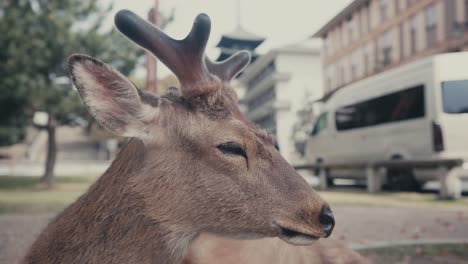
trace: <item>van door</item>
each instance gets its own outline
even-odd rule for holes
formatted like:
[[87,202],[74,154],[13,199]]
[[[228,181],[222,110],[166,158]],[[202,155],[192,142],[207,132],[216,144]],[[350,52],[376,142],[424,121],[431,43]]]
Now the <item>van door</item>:
[[318,159],[322,159],[329,155],[328,150],[330,149],[327,147],[329,140],[329,135],[330,135],[328,127],[328,114],[329,113],[325,112],[320,115],[315,123],[314,127],[311,134],[311,137],[307,145],[308,151],[307,155],[310,162],[315,163]]
[[468,80],[456,80],[454,81],[446,81],[442,82],[442,107],[443,113],[441,116],[439,121],[441,125],[442,129],[444,144],[444,154],[451,157],[459,157],[468,158]]
[[396,155],[408,158],[413,157],[430,154],[430,136],[427,123],[425,105],[425,85],[416,85],[369,100],[367,106],[363,112],[364,122],[368,127],[362,131],[363,144],[370,146],[365,154],[367,159],[371,161],[380,160],[384,160]]

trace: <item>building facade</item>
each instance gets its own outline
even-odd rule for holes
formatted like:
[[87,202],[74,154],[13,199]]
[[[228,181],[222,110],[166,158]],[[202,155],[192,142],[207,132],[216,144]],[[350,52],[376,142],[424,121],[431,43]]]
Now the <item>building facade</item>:
[[321,58],[321,44],[315,40],[304,42],[272,50],[261,56],[251,65],[245,71],[239,79],[246,91],[240,102],[244,105],[247,117],[276,138],[281,153],[289,162],[294,162],[300,159],[295,148],[293,136],[294,127],[298,120],[298,112],[306,99],[311,98],[316,100],[322,97],[324,93],[323,88]]
[[[241,26],[239,21],[237,26],[235,30],[227,34],[223,34],[220,40],[216,46],[220,49],[220,53],[216,60],[217,61],[221,61],[225,60],[241,50],[246,50],[250,52],[251,56],[251,64],[260,56],[256,51],[257,47],[262,44],[265,40],[265,38],[252,33],[247,31]],[[242,83],[237,80],[242,74],[241,72],[231,83],[232,86],[237,93],[240,99],[244,96],[245,91],[244,87]],[[245,111],[245,106],[242,104],[240,104],[241,111]]]
[[359,80],[401,65],[433,54],[449,52],[468,51],[468,0],[355,0],[318,31],[313,37],[320,37],[324,40],[323,65],[325,93],[330,93],[339,88]]

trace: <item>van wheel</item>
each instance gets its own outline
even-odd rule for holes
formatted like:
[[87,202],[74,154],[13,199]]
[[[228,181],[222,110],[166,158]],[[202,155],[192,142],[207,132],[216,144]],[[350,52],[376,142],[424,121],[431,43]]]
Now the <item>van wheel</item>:
[[411,169],[387,169],[387,181],[385,186],[387,190],[394,191],[420,191],[421,187],[420,183],[416,180],[413,173]]
[[334,179],[329,176],[327,178],[327,185],[330,187],[334,186]]
[[[327,183],[327,184],[329,187],[334,186],[334,179],[331,177],[330,176],[329,172],[328,175],[326,179]],[[319,166],[323,163],[323,160],[320,158],[316,160],[316,165]],[[320,170],[319,169],[315,169],[314,172],[317,177],[318,177],[318,176],[320,172]]]

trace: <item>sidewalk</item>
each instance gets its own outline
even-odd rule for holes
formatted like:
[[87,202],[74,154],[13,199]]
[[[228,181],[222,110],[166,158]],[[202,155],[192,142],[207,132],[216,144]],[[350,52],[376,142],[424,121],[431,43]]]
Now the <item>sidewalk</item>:
[[463,241],[468,244],[468,208],[462,207],[391,207],[340,206],[332,207],[337,221],[336,228],[331,237],[337,239],[345,241],[355,249],[398,243],[406,244],[417,243],[425,243],[433,241]]

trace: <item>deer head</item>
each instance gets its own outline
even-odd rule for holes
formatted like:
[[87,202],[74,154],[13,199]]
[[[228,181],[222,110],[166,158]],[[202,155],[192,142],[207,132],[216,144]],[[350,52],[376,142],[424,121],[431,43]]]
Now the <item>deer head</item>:
[[113,133],[119,136],[136,138],[142,154],[139,168],[125,176],[127,188],[140,197],[144,206],[145,215],[170,230],[180,233],[200,233],[205,232],[235,238],[279,237],[292,244],[307,244],[321,237],[329,237],[334,225],[333,216],[328,206],[280,155],[270,137],[247,120],[238,109],[236,96],[228,82],[250,62],[250,53],[242,51],[223,62],[215,63],[205,58],[205,49],[210,31],[210,21],[207,15],[202,14],[197,17],[188,36],[182,40],[175,40],[129,11],[120,11],[115,18],[116,27],[128,38],[150,51],[172,70],[180,82],[180,90],[171,88],[165,96],[157,97],[140,90],[129,80],[111,67],[93,58],[83,55],[72,55],[69,59],[70,74],[84,102],[97,121]]

